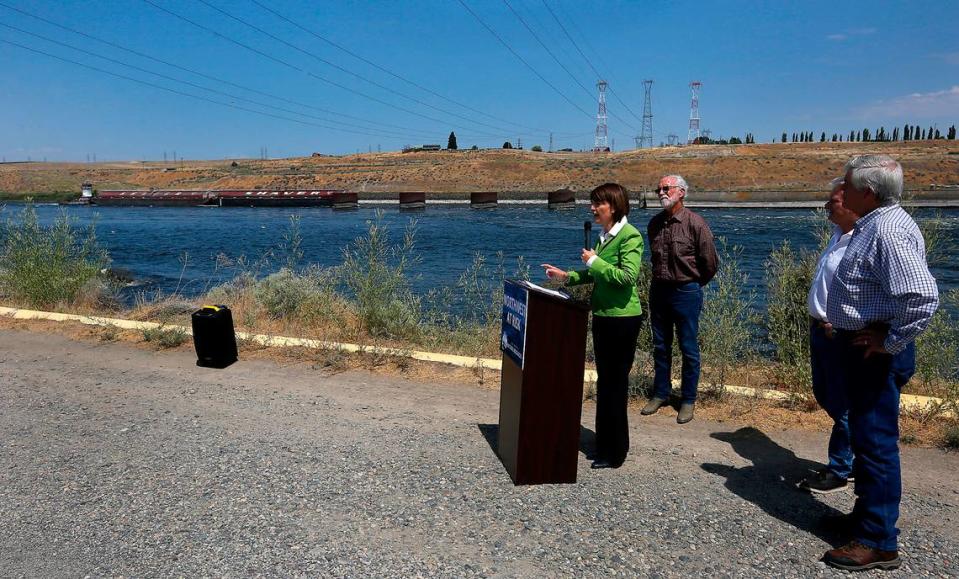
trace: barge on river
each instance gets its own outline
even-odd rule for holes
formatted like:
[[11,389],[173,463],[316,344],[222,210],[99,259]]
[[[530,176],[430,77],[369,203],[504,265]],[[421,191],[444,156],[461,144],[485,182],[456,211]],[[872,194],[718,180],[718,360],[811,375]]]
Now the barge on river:
[[311,206],[328,207],[333,206],[336,190],[104,190],[97,193],[88,200],[92,205],[115,206],[209,206],[234,207],[307,207]]

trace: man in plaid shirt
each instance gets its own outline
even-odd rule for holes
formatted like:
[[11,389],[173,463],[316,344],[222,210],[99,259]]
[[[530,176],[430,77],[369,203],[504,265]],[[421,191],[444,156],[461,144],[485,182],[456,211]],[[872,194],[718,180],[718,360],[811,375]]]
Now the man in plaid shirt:
[[842,189],[844,206],[861,216],[854,224],[853,234],[827,295],[827,317],[834,327],[849,406],[849,425],[852,445],[856,458],[854,465],[856,503],[848,522],[853,540],[845,546],[826,552],[824,562],[846,570],[895,569],[900,565],[897,543],[901,482],[898,421],[900,391],[915,371],[915,338],[926,328],[939,303],[937,285],[927,266],[923,236],[913,219],[899,206],[903,185],[902,168],[898,162],[886,155],[858,156],[847,163]]

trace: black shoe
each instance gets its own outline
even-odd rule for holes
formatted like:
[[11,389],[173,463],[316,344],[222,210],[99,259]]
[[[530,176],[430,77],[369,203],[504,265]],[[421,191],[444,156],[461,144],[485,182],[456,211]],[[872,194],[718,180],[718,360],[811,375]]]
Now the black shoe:
[[831,470],[824,469],[798,483],[799,488],[817,494],[828,494],[845,490],[849,488],[848,479],[838,477]]
[[590,469],[615,469],[621,467],[623,463],[615,463],[608,461],[604,459],[599,459],[594,461],[591,465]]

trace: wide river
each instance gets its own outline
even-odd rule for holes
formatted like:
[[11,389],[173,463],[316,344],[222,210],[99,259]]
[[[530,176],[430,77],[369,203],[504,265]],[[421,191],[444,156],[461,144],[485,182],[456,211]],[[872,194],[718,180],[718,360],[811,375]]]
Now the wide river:
[[[578,205],[572,210],[550,211],[543,205],[501,205],[493,210],[474,210],[465,205],[432,205],[421,211],[401,211],[395,206],[362,205],[356,210],[338,211],[322,208],[206,208],[98,207],[37,205],[41,222],[50,223],[61,210],[85,225],[95,219],[98,238],[112,258],[113,266],[131,271],[139,286],[126,291],[159,290],[195,296],[235,273],[234,269],[217,267],[217,255],[254,263],[274,252],[263,273],[279,268],[286,260],[282,250],[292,214],[300,217],[304,264],[331,266],[341,264],[343,248],[365,231],[378,210],[393,239],[399,242],[411,219],[416,219],[416,252],[420,259],[412,273],[418,275],[414,286],[418,291],[455,282],[477,253],[487,256],[489,264],[497,261],[497,253],[502,251],[509,275],[515,271],[518,257],[529,264],[533,281],[545,279],[538,264],[546,261],[561,267],[578,267],[584,220],[590,217],[587,205]],[[697,211],[708,221],[715,235],[726,239],[728,246],[741,246],[740,267],[749,275],[748,288],[756,290],[759,302],[764,301],[764,263],[771,251],[787,239],[797,248],[816,248],[822,215],[810,209],[703,209]],[[937,218],[942,226],[942,243],[959,247],[959,209],[919,210],[920,218]],[[959,261],[952,250],[932,268],[942,292],[959,286]],[[643,231],[656,210],[633,209],[629,220]],[[4,219],[15,218],[22,207],[9,203],[0,214]]]

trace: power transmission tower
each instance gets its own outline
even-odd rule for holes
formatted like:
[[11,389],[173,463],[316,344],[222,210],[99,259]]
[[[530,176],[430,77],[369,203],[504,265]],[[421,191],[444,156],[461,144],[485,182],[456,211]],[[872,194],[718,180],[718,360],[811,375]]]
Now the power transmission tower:
[[549,146],[548,151],[551,152],[553,151],[553,134],[551,131],[549,134]]
[[647,147],[651,148],[653,144],[652,119],[651,104],[651,88],[654,81],[648,79],[643,81],[645,95],[644,102],[644,109],[642,119],[642,127],[641,134],[639,138],[638,147],[641,148]]
[[691,91],[691,103],[688,134],[687,137],[687,144],[691,144],[700,137],[699,93],[702,83],[699,81],[694,81],[689,84]]
[[599,80],[597,86],[599,93],[597,121],[594,143],[594,152],[602,152],[608,150],[608,132],[607,119],[606,96],[606,90],[609,84],[604,80]]

